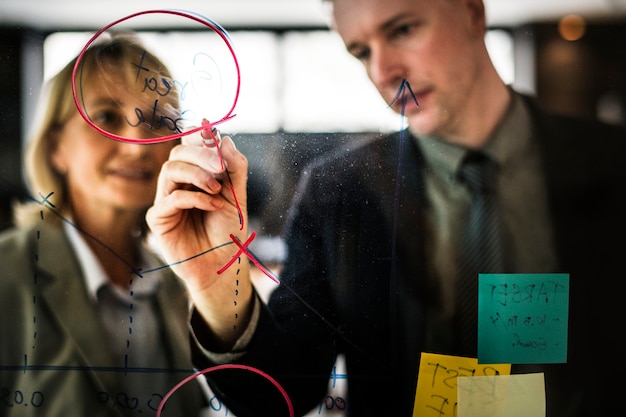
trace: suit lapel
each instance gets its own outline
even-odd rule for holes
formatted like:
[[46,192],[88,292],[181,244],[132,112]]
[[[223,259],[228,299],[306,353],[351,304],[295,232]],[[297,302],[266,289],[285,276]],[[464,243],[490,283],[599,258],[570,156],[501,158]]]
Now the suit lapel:
[[192,370],[191,354],[189,346],[189,334],[187,328],[187,320],[189,308],[183,285],[174,277],[167,277],[167,279],[163,279],[157,293],[157,298],[159,313],[163,318],[167,317],[167,320],[162,320],[164,331],[164,343],[171,355],[172,366],[176,369],[187,370]]
[[[38,285],[41,289],[40,303],[45,305],[63,333],[60,337],[69,339],[70,343],[64,343],[68,350],[66,357],[71,357],[70,362],[58,365],[77,366],[81,372],[85,372],[94,385],[94,392],[119,392],[118,372],[110,372],[111,368],[123,368],[124,364],[116,363],[108,347],[107,333],[102,323],[97,310],[88,295],[80,265],[62,228],[50,226],[44,224],[38,227],[39,233],[32,233],[31,245],[38,254],[37,263]],[[181,380],[193,373],[187,324],[188,300],[182,283],[172,275],[167,275],[162,281],[157,293],[158,313],[161,319],[160,324],[163,328],[163,342],[173,369],[177,370],[177,380]],[[201,397],[198,384],[194,381],[188,384],[189,388],[181,389],[179,395],[184,396],[183,405],[189,407],[189,412],[197,412]]]
[[[406,267],[406,271],[423,271],[423,248],[424,224],[423,213],[425,208],[424,203],[423,181],[421,177],[420,168],[423,164],[420,160],[421,156],[415,144],[415,139],[405,130],[391,137],[393,142],[385,144],[389,149],[387,168],[390,172],[381,174],[390,176],[384,181],[380,191],[381,195],[390,194],[384,208],[388,224],[388,230],[395,230],[397,251]],[[414,276],[406,276],[406,285],[413,289],[423,283]],[[400,276],[405,276],[405,273],[400,272]]]
[[78,262],[67,238],[61,228],[46,226],[40,228],[39,239],[33,244],[38,245],[38,267],[39,283],[42,289],[42,302],[48,307],[50,314],[56,321],[64,333],[62,337],[70,339],[69,350],[74,348],[75,352],[68,353],[78,361],[77,366],[84,367],[85,371],[98,389],[107,392],[116,392],[117,382],[114,372],[95,372],[94,368],[103,367],[120,366],[124,364],[114,364],[113,359],[107,346],[106,332],[101,322],[96,309],[89,298]]
[[[189,304],[184,285],[170,270],[166,270],[157,292],[157,313],[161,318],[160,322],[163,327],[163,343],[168,355],[172,369],[176,370],[176,380],[181,381],[194,373],[191,357],[190,337],[187,322],[188,322]],[[186,407],[186,415],[191,415],[204,405],[200,402],[202,397],[197,380],[193,380],[185,384],[184,388],[178,390],[176,396],[181,397],[181,407]]]

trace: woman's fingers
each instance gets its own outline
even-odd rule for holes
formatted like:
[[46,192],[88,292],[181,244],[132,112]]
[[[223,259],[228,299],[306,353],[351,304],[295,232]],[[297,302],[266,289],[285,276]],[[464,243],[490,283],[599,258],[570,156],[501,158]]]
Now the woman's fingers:
[[157,197],[166,197],[176,190],[182,188],[189,189],[189,186],[194,186],[190,188],[210,194],[218,194],[221,190],[222,185],[215,174],[195,165],[177,160],[170,160],[163,165],[159,179],[157,193]]
[[212,194],[220,193],[221,185],[220,179],[222,178],[224,169],[221,156],[214,150],[196,146],[184,145],[178,145],[171,151],[169,160],[163,165],[159,179],[159,185],[157,191],[157,197],[162,197],[167,195],[176,189],[187,185],[191,185],[202,191]]
[[192,191],[177,189],[170,194],[160,199],[159,203],[154,205],[148,210],[147,215],[148,223],[155,227],[169,222],[171,218],[180,215],[183,210],[196,209],[208,212],[221,209],[224,205],[224,200],[210,195],[209,194]]
[[238,151],[231,137],[223,135],[220,147],[224,165],[227,170],[231,180],[237,188],[239,186],[244,186],[244,193],[247,180],[248,168],[248,161],[245,155]]
[[[172,149],[169,160],[162,166],[157,188],[156,203],[165,198],[182,200],[171,206],[179,209],[209,207],[214,209],[225,201],[232,203],[245,204],[246,198],[246,187],[248,167],[247,158],[237,150],[231,138],[225,135],[219,148],[209,148],[202,146],[189,145],[181,144]],[[200,196],[194,196],[193,193],[210,195],[211,199]],[[206,207],[208,200],[212,202]],[[197,203],[202,200],[202,204]]]
[[220,152],[215,148],[207,148],[203,146],[183,144],[175,146],[170,153],[170,160],[177,160],[186,162],[197,165],[208,171],[215,173],[221,173],[224,169],[223,158]]
[[[188,145],[200,146],[204,146],[209,148],[214,147],[219,145],[221,141],[221,135],[219,130],[214,127],[210,127],[209,123],[207,119],[203,119],[202,125],[207,127],[203,129],[190,134],[185,135],[182,139],[182,143]],[[199,128],[194,126],[189,129],[194,130]]]

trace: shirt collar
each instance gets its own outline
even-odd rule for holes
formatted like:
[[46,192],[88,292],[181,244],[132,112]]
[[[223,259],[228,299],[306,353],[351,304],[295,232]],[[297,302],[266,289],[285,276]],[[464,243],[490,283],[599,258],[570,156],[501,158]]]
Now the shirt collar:
[[[509,160],[518,155],[528,146],[531,133],[529,112],[523,99],[519,94],[513,92],[511,103],[502,121],[485,145],[482,150],[492,158],[497,161],[500,166],[504,166]],[[448,178],[454,178],[468,149],[458,146],[434,137],[420,137],[415,139],[433,173],[440,173]]]
[[[117,292],[121,295],[129,295],[130,291],[119,288],[111,284],[102,265],[88,245],[84,237],[73,224],[65,222],[64,225],[65,232],[69,240],[77,255],[83,274],[89,297],[95,302],[97,301],[97,292],[102,286],[109,285]],[[155,293],[161,278],[162,274],[158,272],[157,258],[152,256],[144,245],[140,245],[141,270],[150,270],[156,272],[151,272],[149,278],[142,278],[139,274],[132,277],[130,275],[132,296],[151,295]]]

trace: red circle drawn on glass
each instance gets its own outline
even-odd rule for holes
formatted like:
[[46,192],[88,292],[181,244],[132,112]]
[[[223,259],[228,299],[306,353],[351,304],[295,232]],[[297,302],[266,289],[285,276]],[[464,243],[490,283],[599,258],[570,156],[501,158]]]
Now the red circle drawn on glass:
[[[131,14],[117,20],[105,26],[93,35],[83,48],[77,58],[72,74],[72,91],[74,103],[82,118],[95,130],[107,137],[116,140],[129,143],[136,143],[147,144],[156,143],[179,139],[184,136],[197,132],[209,129],[234,117],[233,112],[237,103],[239,95],[241,81],[239,64],[234,49],[226,32],[221,26],[207,18],[192,14],[188,12],[176,10],[147,10]],[[83,57],[86,52],[91,45],[100,35],[114,26],[136,17],[149,14],[166,14],[178,16],[190,19],[199,23],[209,28],[221,37],[228,48],[233,60],[237,73],[237,82],[235,96],[232,105],[224,117],[216,121],[193,128],[183,132],[161,137],[142,139],[130,138],[116,135],[101,128],[91,121],[80,104],[76,87],[76,76]]]

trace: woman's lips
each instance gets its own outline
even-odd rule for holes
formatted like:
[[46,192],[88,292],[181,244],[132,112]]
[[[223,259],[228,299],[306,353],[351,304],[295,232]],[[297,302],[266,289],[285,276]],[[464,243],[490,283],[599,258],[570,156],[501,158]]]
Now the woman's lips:
[[154,175],[151,169],[142,167],[116,167],[108,170],[108,174],[117,177],[123,178],[128,180],[137,181],[147,181],[153,179]]

